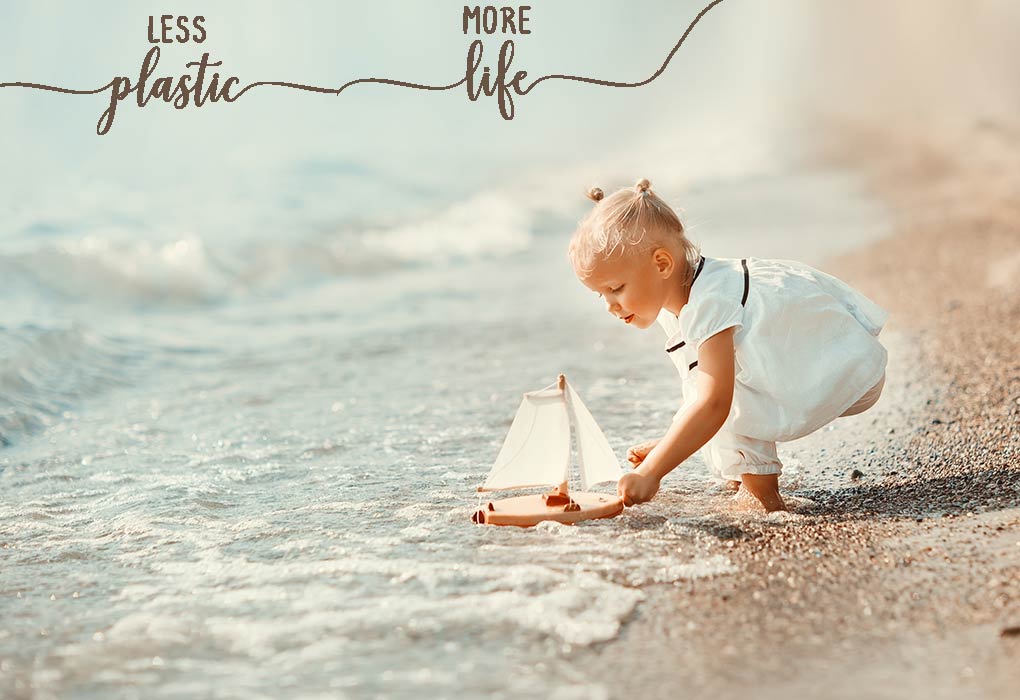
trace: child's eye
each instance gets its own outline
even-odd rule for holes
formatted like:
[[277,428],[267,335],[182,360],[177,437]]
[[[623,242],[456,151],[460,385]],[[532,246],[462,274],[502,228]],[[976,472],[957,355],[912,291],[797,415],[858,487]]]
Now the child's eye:
[[625,284],[621,284],[620,286],[616,288],[611,290],[613,292],[612,293],[616,294],[622,291],[622,290],[625,286]]

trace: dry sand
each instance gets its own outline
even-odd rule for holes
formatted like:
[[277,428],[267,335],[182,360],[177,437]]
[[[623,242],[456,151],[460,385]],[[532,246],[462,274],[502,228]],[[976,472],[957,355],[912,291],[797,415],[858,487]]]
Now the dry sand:
[[1020,130],[985,120],[923,141],[892,132],[842,125],[840,139],[826,150],[826,161],[864,173],[875,195],[889,204],[896,233],[892,237],[823,266],[863,290],[893,313],[884,339],[892,351],[886,393],[876,407],[860,416],[835,422],[832,429],[788,445],[784,482],[801,500],[800,514],[764,516],[736,512],[722,493],[715,497],[719,515],[699,520],[698,554],[724,553],[739,570],[736,574],[650,590],[648,600],[612,643],[580,652],[576,661],[616,697],[776,697],[805,692],[817,697],[965,697],[1016,698],[1020,692],[1020,173]]

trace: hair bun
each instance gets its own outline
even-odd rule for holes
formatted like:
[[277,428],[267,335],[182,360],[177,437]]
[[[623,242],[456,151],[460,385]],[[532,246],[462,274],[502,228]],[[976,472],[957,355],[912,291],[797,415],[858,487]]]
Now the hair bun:
[[643,178],[638,180],[634,187],[635,191],[642,194],[650,189],[650,182],[647,178]]
[[604,193],[602,189],[598,187],[591,187],[586,194],[588,198],[596,202],[601,201],[604,197]]

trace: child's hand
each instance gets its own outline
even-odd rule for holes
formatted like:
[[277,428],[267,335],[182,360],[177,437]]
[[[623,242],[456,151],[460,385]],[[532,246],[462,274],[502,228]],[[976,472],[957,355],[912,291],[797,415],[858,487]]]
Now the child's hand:
[[623,500],[625,506],[630,506],[651,500],[657,493],[660,483],[654,476],[646,475],[638,471],[634,471],[623,475],[618,482],[618,494]]
[[648,453],[660,442],[659,438],[635,445],[629,448],[627,455],[627,460],[635,467],[639,466],[644,460]]

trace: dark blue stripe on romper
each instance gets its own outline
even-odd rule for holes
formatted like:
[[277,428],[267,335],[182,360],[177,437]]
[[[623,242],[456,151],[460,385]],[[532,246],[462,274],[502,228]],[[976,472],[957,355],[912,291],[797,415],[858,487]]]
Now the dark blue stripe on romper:
[[749,273],[746,259],[742,259],[741,262],[744,274],[744,286],[743,295],[741,301],[741,306],[745,306],[749,291]]

